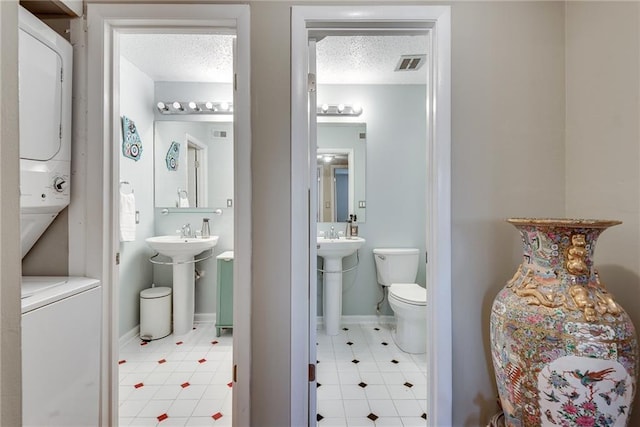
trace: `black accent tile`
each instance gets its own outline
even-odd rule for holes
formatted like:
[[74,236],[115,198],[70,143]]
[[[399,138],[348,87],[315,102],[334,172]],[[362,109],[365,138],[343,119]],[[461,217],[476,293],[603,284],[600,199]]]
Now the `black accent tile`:
[[317,383],[317,387],[320,387],[322,384],[321,383]]
[[367,387],[367,384],[363,382],[360,382],[358,385],[362,388],[363,388]]
[[356,364],[360,362],[359,360],[355,359],[351,361],[353,362],[352,363]]
[[425,419],[426,421],[427,417],[426,412],[425,414],[424,412],[421,416],[421,418]]
[[389,343],[385,342],[380,343],[384,346],[388,346],[388,344]]
[[380,331],[380,328],[376,327],[375,326],[374,330],[379,331]]
[[376,421],[379,417],[373,413],[371,413],[366,417],[372,421]]
[[409,383],[410,382],[405,382],[404,385],[405,386],[409,388],[413,387],[413,384]]
[[343,328],[342,329],[342,330],[347,331],[350,329],[345,327]]
[[394,359],[390,361],[392,362],[391,363],[395,364],[399,364],[399,361],[398,361]]
[[350,341],[345,344],[352,346],[351,345],[355,344],[354,343]]
[[317,420],[318,422],[322,420],[324,418],[321,414],[317,414]]

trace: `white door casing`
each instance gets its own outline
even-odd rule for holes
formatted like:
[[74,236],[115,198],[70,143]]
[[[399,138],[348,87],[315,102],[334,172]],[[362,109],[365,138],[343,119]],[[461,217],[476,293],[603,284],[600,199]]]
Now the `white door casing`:
[[102,359],[102,374],[101,419],[102,425],[118,425],[118,315],[117,268],[115,260],[119,245],[117,231],[118,206],[117,202],[119,170],[118,159],[119,118],[118,39],[120,32],[168,27],[224,29],[233,29],[237,37],[237,48],[234,60],[237,85],[234,91],[234,225],[234,364],[240,371],[233,386],[233,426],[250,426],[249,390],[250,378],[250,312],[251,253],[250,100],[249,79],[250,57],[249,40],[250,17],[248,5],[174,4],[88,4],[87,9],[87,31],[86,50],[81,52],[88,62],[86,96],[87,124],[85,142],[74,148],[74,158],[82,160],[74,166],[76,170],[88,178],[75,193],[74,207],[69,213],[70,231],[69,274],[99,278],[103,284]]
[[451,161],[451,14],[449,6],[293,6],[292,13],[291,60],[292,64],[291,83],[291,133],[292,137],[291,152],[291,277],[292,283],[309,283],[310,288],[292,286],[291,303],[292,334],[291,355],[291,415],[292,425],[315,424],[314,405],[309,406],[308,401],[315,396],[308,390],[309,382],[293,374],[314,361],[312,351],[300,352],[302,348],[309,349],[309,343],[315,343],[315,327],[308,301],[316,294],[315,269],[311,270],[316,259],[315,232],[315,214],[311,214],[310,209],[315,203],[309,197],[315,173],[308,171],[316,160],[309,157],[315,153],[315,143],[310,136],[315,124],[310,123],[308,87],[309,59],[309,27],[320,28],[326,23],[342,23],[341,28],[366,28],[405,29],[412,24],[429,30],[429,77],[427,99],[427,160],[428,181],[425,189],[427,197],[427,250],[430,258],[427,267],[427,332],[429,344],[427,350],[427,423],[431,426],[451,425],[452,411],[451,262]]

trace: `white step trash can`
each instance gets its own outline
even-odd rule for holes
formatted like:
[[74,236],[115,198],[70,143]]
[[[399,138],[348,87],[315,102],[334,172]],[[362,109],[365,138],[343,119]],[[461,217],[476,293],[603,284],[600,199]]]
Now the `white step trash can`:
[[169,287],[152,287],[140,291],[140,338],[144,341],[149,341],[163,338],[171,334],[172,330],[171,326],[172,322],[172,289]]

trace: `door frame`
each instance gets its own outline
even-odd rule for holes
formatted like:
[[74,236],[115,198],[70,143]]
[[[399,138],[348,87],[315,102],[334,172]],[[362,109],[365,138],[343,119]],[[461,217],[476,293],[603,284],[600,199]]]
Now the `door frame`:
[[250,379],[250,333],[251,233],[250,120],[250,13],[248,5],[186,4],[88,4],[87,12],[86,38],[76,52],[76,61],[86,60],[86,97],[87,121],[86,134],[74,150],[74,173],[87,178],[84,182],[78,182],[75,192],[74,209],[70,209],[70,253],[69,273],[98,278],[103,284],[101,388],[101,425],[118,425],[118,268],[115,261],[119,246],[117,229],[119,164],[118,159],[119,118],[118,43],[118,32],[138,28],[156,29],[164,27],[202,28],[207,27],[234,29],[237,37],[236,65],[235,69],[237,85],[234,95],[234,259],[234,308],[235,318],[233,344],[234,365],[242,372],[236,376],[234,371],[233,426],[250,425],[249,391]]
[[425,189],[427,198],[427,250],[429,255],[427,273],[427,333],[429,345],[427,349],[427,421],[430,426],[451,425],[452,414],[451,257],[451,23],[451,6],[293,6],[291,29],[291,138],[291,283],[308,283],[309,286],[292,286],[291,301],[292,330],[291,334],[292,386],[291,391],[292,423],[313,425],[315,405],[309,406],[309,398],[314,395],[309,389],[309,380],[295,373],[316,362],[310,358],[309,344],[315,344],[315,328],[311,329],[309,295],[315,295],[315,272],[310,272],[316,256],[316,246],[311,235],[315,236],[315,217],[310,214],[310,165],[315,165],[309,135],[314,126],[309,122],[308,67],[308,49],[309,27],[326,23],[341,24],[340,28],[363,28],[364,23],[371,23],[372,27],[405,28],[408,23],[418,23],[429,28],[429,78],[427,102],[427,161],[428,181]]

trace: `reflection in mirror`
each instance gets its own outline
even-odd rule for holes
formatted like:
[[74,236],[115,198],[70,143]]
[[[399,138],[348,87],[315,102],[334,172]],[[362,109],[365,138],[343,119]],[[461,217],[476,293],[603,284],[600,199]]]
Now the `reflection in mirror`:
[[231,122],[175,121],[155,121],[154,142],[155,155],[154,170],[155,206],[162,208],[218,208],[227,206],[227,200],[233,199],[233,126]]
[[364,222],[366,202],[365,191],[366,163],[366,123],[344,123],[322,122],[317,124],[317,171],[318,197],[317,204],[318,208],[317,217],[317,222],[346,222],[351,214],[356,215],[358,222]]

